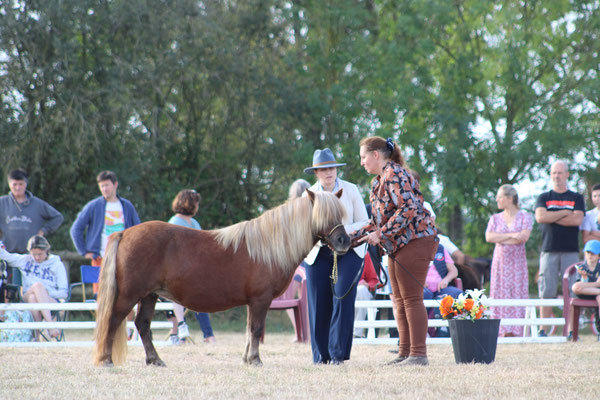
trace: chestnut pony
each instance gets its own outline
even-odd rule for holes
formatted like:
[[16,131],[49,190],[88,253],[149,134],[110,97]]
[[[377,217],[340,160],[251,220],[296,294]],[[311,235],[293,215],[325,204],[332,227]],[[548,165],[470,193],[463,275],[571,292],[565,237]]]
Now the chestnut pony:
[[243,359],[246,364],[261,365],[258,348],[271,300],[284,292],[291,281],[294,271],[318,240],[322,240],[340,255],[346,253],[350,246],[350,240],[341,224],[345,211],[340,199],[342,190],[335,194],[308,191],[308,195],[285,203],[252,220],[217,230],[195,230],[157,221],[143,223],[112,235],[102,263],[98,296],[97,323],[95,332],[94,361],[96,365],[123,364],[127,353],[126,317],[135,305],[139,303],[135,324],[143,343],[147,364],[164,366],[153,345],[150,325],[159,296],[170,299],[194,311],[215,312],[247,304],[247,340]]

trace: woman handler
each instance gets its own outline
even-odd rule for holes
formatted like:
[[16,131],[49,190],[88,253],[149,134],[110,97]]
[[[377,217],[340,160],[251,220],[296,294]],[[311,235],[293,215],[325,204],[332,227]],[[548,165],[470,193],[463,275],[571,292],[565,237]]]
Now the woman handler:
[[423,206],[424,200],[419,188],[419,184],[407,168],[399,148],[390,138],[386,140],[380,137],[369,137],[360,141],[361,164],[368,173],[376,175],[373,180],[370,196],[372,207],[372,218],[370,223],[350,235],[355,245],[365,242],[374,245],[381,245],[389,254],[389,276],[397,312],[396,320],[399,333],[399,356],[388,364],[393,365],[428,365],[426,350],[427,316],[423,301],[423,289],[429,265],[438,246],[434,221],[430,214]]

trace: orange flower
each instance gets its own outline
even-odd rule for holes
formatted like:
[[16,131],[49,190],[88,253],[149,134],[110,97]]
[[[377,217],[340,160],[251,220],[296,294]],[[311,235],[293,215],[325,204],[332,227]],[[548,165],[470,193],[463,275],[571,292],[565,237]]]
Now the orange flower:
[[471,311],[474,305],[474,300],[471,298],[467,298],[464,302],[464,309],[467,311]]
[[453,313],[452,307],[454,302],[454,300],[451,296],[447,295],[441,300],[440,307],[440,312],[443,318],[447,318],[445,317],[452,313]]
[[483,315],[483,307],[479,308],[479,309],[476,314],[475,319],[480,319]]

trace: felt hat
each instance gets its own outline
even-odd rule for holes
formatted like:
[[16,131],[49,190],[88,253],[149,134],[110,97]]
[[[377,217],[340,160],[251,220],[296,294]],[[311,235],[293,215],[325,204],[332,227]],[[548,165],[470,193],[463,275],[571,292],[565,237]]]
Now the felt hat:
[[347,165],[344,163],[340,163],[336,162],[332,152],[328,147],[322,150],[318,149],[314,151],[313,158],[313,166],[304,169],[305,174],[314,174],[314,169],[327,168],[338,167]]

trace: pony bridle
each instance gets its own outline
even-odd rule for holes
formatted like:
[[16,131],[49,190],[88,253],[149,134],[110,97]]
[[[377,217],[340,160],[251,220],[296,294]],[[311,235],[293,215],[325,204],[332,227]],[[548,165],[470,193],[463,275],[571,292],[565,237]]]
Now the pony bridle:
[[329,246],[331,249],[331,247],[328,240],[336,229],[341,226],[343,226],[343,224],[339,224],[335,226],[334,226],[326,236],[320,235],[316,235],[317,240],[318,239]]
[[331,229],[327,236],[318,235],[315,237],[327,245],[333,252],[334,259],[333,262],[332,274],[330,278],[334,284],[337,283],[338,277],[337,259],[338,255],[336,251],[332,247],[328,239],[332,236],[333,232],[341,226],[342,228],[344,224],[338,224]]

